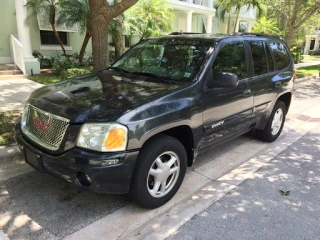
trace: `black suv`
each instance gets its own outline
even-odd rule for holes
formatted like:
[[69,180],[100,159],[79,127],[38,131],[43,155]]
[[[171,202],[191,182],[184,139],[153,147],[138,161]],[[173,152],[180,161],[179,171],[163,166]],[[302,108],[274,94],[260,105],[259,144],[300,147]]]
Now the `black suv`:
[[253,34],[245,34],[237,36],[222,36],[195,34],[177,34],[144,40],[133,47],[109,68],[99,72],[71,79],[37,89],[31,95],[25,107],[21,120],[16,127],[18,143],[22,146],[25,156],[26,162],[41,171],[46,171],[64,179],[81,188],[102,193],[121,194],[128,193],[132,200],[146,208],[156,208],[170,200],[178,190],[184,178],[187,166],[191,166],[200,153],[254,129],[259,138],[268,142],[276,140],[280,134],[291,102],[294,82],[294,68],[292,57],[285,43],[277,37]]

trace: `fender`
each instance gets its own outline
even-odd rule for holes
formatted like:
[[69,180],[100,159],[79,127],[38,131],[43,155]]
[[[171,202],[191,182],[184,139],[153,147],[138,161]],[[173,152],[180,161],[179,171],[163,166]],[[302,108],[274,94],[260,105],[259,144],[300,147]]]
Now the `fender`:
[[143,134],[139,139],[137,138],[129,140],[128,145],[128,150],[139,149],[144,145],[144,143],[152,137],[156,135],[165,131],[167,131],[176,127],[186,126],[190,128],[193,134],[194,138],[195,138],[196,135],[200,135],[196,133],[199,132],[195,130],[193,124],[194,123],[190,120],[182,119],[176,121],[167,123],[159,126],[148,131]]

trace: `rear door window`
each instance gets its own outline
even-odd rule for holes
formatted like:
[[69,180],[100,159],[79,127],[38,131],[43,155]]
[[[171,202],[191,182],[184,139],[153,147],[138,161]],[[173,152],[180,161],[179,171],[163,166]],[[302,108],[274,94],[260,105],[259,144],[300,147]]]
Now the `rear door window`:
[[213,72],[214,74],[220,72],[226,72],[236,74],[240,80],[248,77],[247,67],[247,63],[245,53],[244,43],[242,42],[232,42],[234,43],[229,43],[222,47],[219,52],[214,62],[213,67]]
[[271,42],[270,45],[271,48],[275,58],[276,64],[278,70],[281,70],[289,66],[290,62],[290,58],[288,53],[285,47],[282,43],[276,42]]
[[271,53],[269,47],[267,43],[265,43],[266,55],[267,55],[268,69],[269,72],[273,72],[274,70],[274,65]]
[[254,72],[254,76],[265,74],[268,72],[268,68],[266,56],[265,52],[264,43],[263,41],[250,41],[249,43],[251,51],[253,63]]

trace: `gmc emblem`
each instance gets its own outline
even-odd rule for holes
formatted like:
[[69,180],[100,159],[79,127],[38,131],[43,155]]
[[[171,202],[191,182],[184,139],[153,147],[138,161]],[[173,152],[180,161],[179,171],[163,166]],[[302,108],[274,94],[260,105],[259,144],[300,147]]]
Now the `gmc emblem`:
[[36,117],[33,121],[33,125],[37,128],[41,129],[43,132],[48,132],[48,130],[50,127],[50,125],[43,122],[37,118]]

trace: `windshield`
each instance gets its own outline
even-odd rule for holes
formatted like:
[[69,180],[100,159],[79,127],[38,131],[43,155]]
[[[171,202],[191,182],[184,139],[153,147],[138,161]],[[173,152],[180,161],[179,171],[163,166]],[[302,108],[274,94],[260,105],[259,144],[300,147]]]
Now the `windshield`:
[[191,81],[197,73],[208,51],[213,44],[211,41],[188,39],[174,39],[176,38],[166,39],[161,38],[159,39],[149,39],[135,46],[131,49],[112,66],[117,67],[129,72],[139,74],[147,74],[175,81],[180,81],[182,82]]

